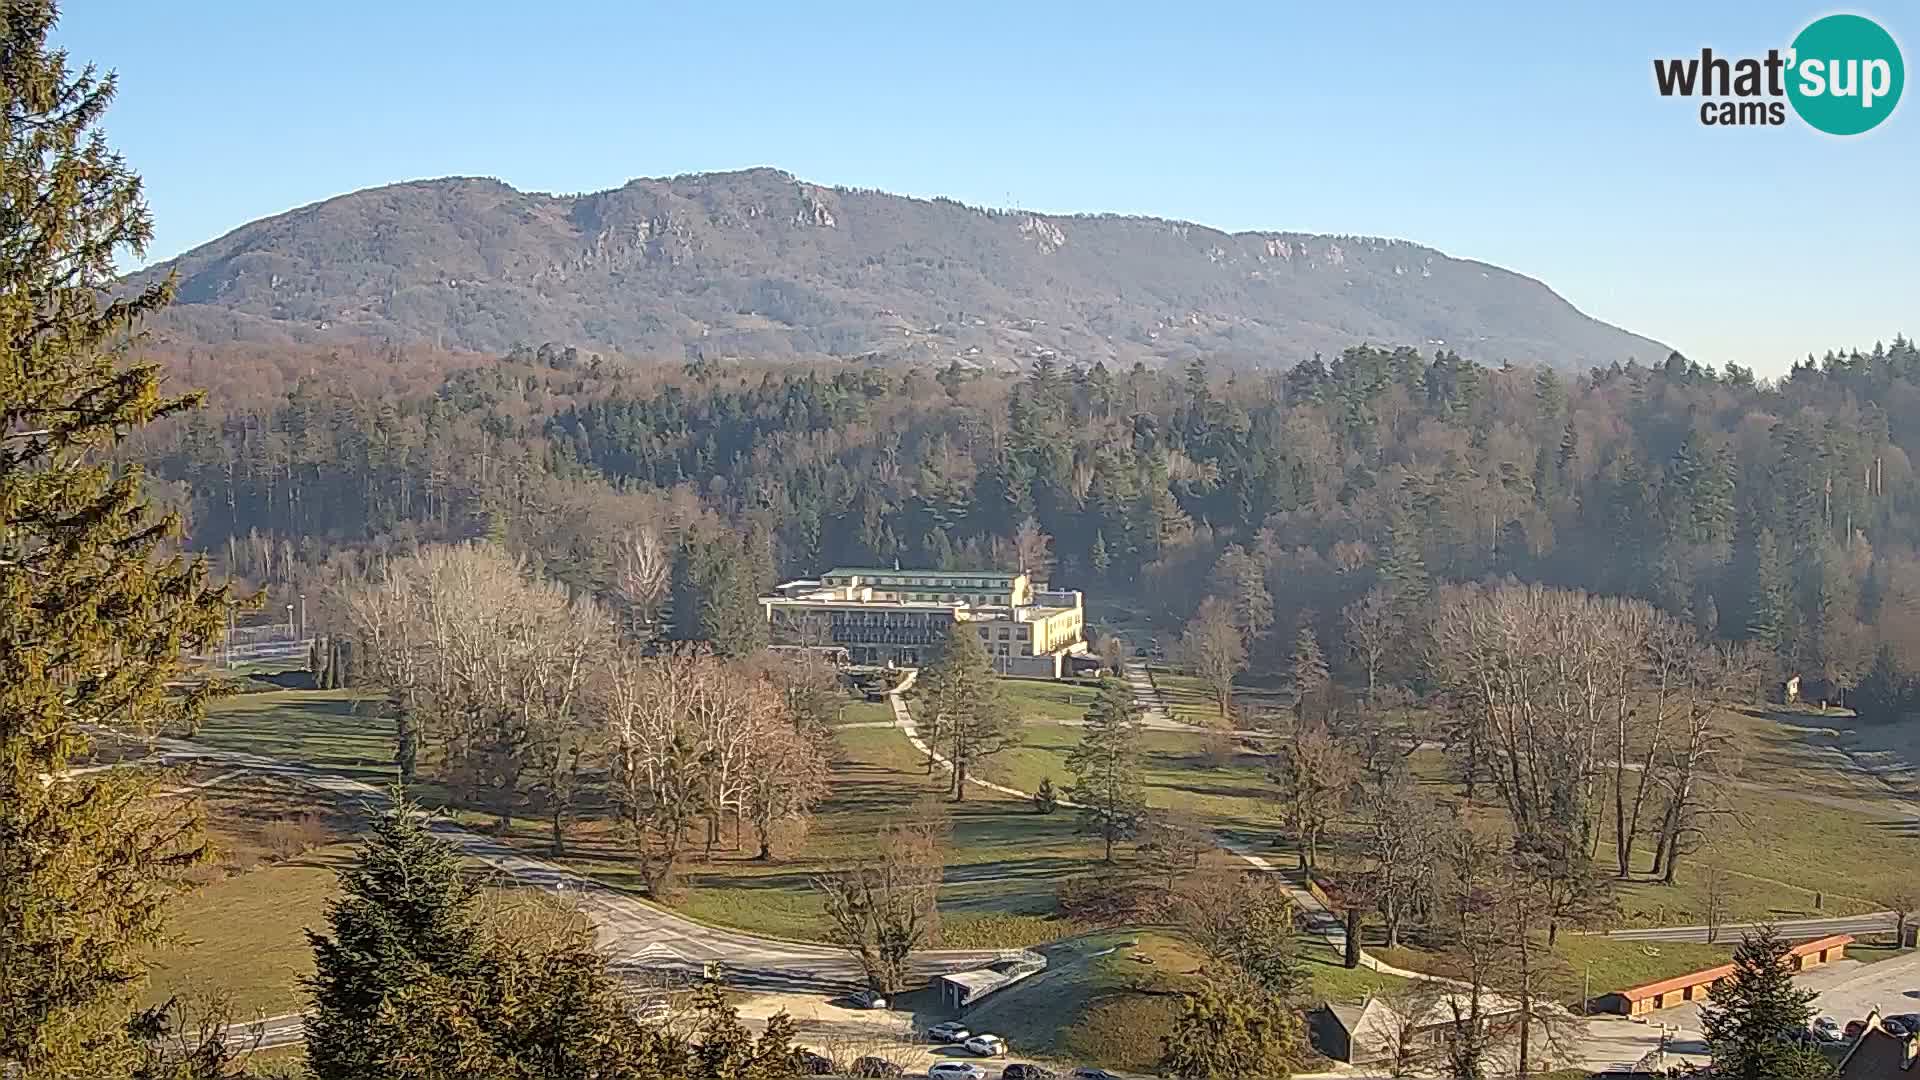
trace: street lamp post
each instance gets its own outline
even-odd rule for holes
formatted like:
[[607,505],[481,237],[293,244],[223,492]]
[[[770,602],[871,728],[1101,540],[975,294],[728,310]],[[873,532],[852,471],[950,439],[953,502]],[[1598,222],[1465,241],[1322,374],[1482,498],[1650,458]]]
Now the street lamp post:
[[298,637],[303,640],[306,636],[305,629],[306,625],[305,612],[305,606],[306,598],[304,593],[300,593],[298,598],[299,604]]
[[295,634],[294,613],[295,605],[289,602],[286,606],[289,635],[290,640],[298,640]]

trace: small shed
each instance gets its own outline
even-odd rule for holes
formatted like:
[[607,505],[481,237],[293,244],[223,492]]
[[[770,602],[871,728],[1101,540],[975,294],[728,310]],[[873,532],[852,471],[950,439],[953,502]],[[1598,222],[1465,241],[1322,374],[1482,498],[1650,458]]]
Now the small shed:
[[1003,958],[983,967],[943,974],[936,977],[933,983],[940,993],[942,1005],[948,1010],[957,1013],[987,996],[1045,970],[1047,966],[1046,958],[1036,953],[1025,953],[1017,956]]

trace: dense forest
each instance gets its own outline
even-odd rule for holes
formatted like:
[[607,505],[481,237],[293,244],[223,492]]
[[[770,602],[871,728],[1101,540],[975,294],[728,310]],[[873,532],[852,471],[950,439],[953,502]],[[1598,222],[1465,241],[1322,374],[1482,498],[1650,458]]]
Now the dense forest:
[[1485,369],[1450,354],[1359,347],[1280,372],[1064,368],[1040,360],[1026,375],[859,365],[636,364],[549,345],[492,358],[421,352],[217,351],[161,356],[177,381],[210,387],[209,405],[128,444],[186,515],[193,543],[278,596],[319,587],[348,561],[434,539],[492,536],[578,589],[615,594],[623,546],[636,530],[661,532],[668,546],[719,548],[756,587],[842,563],[980,567],[1020,561],[1108,603],[1174,620],[1257,573],[1274,601],[1251,653],[1255,672],[1279,664],[1303,617],[1331,628],[1343,606],[1383,581],[1414,592],[1442,582],[1510,578],[1642,598],[1717,637],[1766,643],[1793,669],[1880,708],[1901,705],[1920,666],[1920,507],[1912,457],[1920,442],[1920,349],[1903,339],[1808,360],[1775,381],[1734,365],[1721,372],[1673,355],[1661,366],[1616,365],[1571,378],[1540,368]]

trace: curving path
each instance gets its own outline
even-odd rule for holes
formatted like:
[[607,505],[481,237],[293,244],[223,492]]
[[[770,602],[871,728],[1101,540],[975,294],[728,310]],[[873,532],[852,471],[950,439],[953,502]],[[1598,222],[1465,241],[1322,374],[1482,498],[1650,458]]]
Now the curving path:
[[[1307,888],[1240,841],[1225,834],[1217,834],[1216,839],[1221,847],[1257,870],[1274,874],[1280,879],[1290,898],[1301,911],[1303,924],[1310,933],[1324,941],[1338,953],[1343,953],[1348,943],[1344,920],[1330,910]],[[897,726],[917,751],[929,757],[942,768],[952,770],[952,762],[923,739],[902,694],[913,682],[911,676],[888,696]],[[1362,951],[1359,965],[1380,973],[1404,978],[1464,985],[1450,979],[1400,968],[1382,962]],[[1032,799],[1033,793],[970,776],[967,782],[988,790],[1022,799]],[[1157,697],[1157,692],[1145,678],[1138,682],[1129,680],[1137,704],[1144,713],[1149,709],[1149,696]],[[1078,804],[1062,797],[1057,804],[1062,807],[1077,808]],[[1206,730],[1188,725],[1178,725],[1181,730],[1195,732]]]
[[[771,938],[717,928],[654,905],[553,862],[521,852],[504,842],[436,817],[429,830],[470,857],[527,886],[543,889],[576,901],[597,927],[598,939],[616,972],[634,975],[651,972],[698,974],[709,964],[720,965],[729,984],[754,989],[850,992],[866,985],[860,967],[847,953],[833,946]],[[377,787],[306,765],[243,752],[212,749],[182,740],[160,739],[153,744],[172,758],[197,760],[293,781],[380,812],[392,806],[389,795]],[[930,950],[916,955],[915,972],[927,976],[986,964],[1018,950]]]

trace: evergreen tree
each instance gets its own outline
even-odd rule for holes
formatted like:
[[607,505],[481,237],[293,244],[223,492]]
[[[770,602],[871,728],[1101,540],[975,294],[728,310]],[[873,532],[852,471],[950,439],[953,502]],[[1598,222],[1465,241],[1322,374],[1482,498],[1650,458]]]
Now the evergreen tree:
[[1749,638],[1770,649],[1778,651],[1791,641],[1792,604],[1789,578],[1779,547],[1771,530],[1762,530],[1755,543],[1752,559],[1752,575],[1749,589],[1747,632]]
[[128,1029],[148,950],[162,935],[165,905],[180,872],[205,853],[192,817],[148,801],[158,777],[145,769],[70,774],[90,748],[85,725],[146,731],[187,724],[202,711],[206,692],[174,693],[182,653],[210,648],[226,620],[231,597],[208,584],[206,566],[167,553],[180,531],[178,517],[156,512],[144,497],[141,470],[115,467],[107,455],[123,436],[197,403],[198,398],[164,398],[155,365],[122,363],[123,346],[137,322],[169,302],[171,280],[107,304],[117,253],[143,251],[152,229],[139,181],[97,130],[115,90],[113,77],[68,68],[65,54],[47,48],[57,11],[49,0],[9,0],[0,16],[0,354],[0,632],[0,1072],[32,1077],[126,1077],[141,1054]]
[[1417,523],[1412,514],[1403,512],[1393,514],[1381,556],[1379,574],[1381,581],[1387,585],[1398,604],[1415,607],[1428,596],[1432,585],[1424,559],[1422,541]]
[[1713,1058],[1715,1076],[1736,1080],[1819,1080],[1833,1075],[1833,1068],[1818,1051],[1799,1041],[1813,1015],[1812,1003],[1817,994],[1795,986],[1787,959],[1791,946],[1767,925],[1745,936],[1733,955],[1733,974],[1714,988],[1710,1003],[1701,1008],[1702,1023]]
[[719,655],[733,657],[750,655],[766,647],[768,632],[765,614],[758,601],[762,577],[748,546],[735,536],[696,537],[689,535],[676,557],[673,578],[673,632],[679,640],[708,642]]
[[1146,814],[1139,745],[1141,721],[1129,687],[1117,678],[1102,678],[1098,695],[1084,718],[1083,737],[1064,762],[1075,779],[1069,796],[1079,807],[1083,831],[1101,838],[1104,844],[1104,860],[1111,863],[1114,844],[1138,834]]
[[1104,531],[1096,533],[1090,556],[1090,564],[1097,580],[1105,581],[1112,566],[1112,559],[1107,546]]
[[1296,712],[1304,717],[1311,701],[1317,701],[1328,689],[1330,682],[1329,667],[1312,624],[1312,614],[1308,611],[1302,615],[1291,663],[1291,668],[1296,696]]
[[372,1033],[390,1024],[392,1004],[413,987],[411,1002],[424,1016],[458,997],[460,983],[484,972],[475,885],[464,878],[459,850],[429,833],[421,810],[402,796],[390,811],[377,817],[352,866],[340,873],[341,896],[327,904],[328,934],[306,933],[315,955],[315,974],[304,982],[312,1003],[306,1020],[307,1062],[318,1080],[350,1080],[389,1075],[389,1048]]
[[638,1023],[628,991],[607,969],[591,924],[573,910],[527,902],[485,918],[478,905],[478,888],[462,878],[460,852],[429,833],[420,809],[403,799],[375,822],[353,865],[341,873],[342,895],[327,908],[330,935],[310,934],[317,972],[305,982],[313,1005],[307,1018],[307,1062],[317,1080],[458,1080],[465,1077],[538,1077],[550,1080],[666,1080],[695,1075],[691,1055],[679,1038]]
[[1059,803],[1059,797],[1050,775],[1042,778],[1042,780],[1033,795],[1033,800],[1036,812],[1043,815],[1051,815],[1057,811]]
[[1283,1003],[1258,992],[1211,984],[1183,998],[1183,1009],[1169,1034],[1162,1037],[1163,1053],[1159,1066],[1161,1074],[1181,1080],[1282,1080],[1292,1075],[1292,1052],[1302,1037],[1296,1017]]

